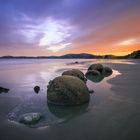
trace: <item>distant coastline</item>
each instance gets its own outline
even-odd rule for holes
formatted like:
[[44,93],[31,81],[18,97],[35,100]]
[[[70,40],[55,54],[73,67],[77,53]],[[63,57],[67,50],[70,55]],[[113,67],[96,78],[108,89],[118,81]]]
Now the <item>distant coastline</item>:
[[74,54],[68,54],[60,56],[38,56],[34,57],[30,56],[1,56],[0,59],[140,59],[140,50],[136,51],[135,51],[130,54],[123,56],[107,55],[95,55],[86,53]]

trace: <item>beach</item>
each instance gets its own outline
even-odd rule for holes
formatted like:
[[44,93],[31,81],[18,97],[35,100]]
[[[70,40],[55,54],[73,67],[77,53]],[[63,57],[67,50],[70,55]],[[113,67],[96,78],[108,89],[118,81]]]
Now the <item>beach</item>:
[[[21,60],[5,59],[7,60],[0,60],[1,67],[0,68],[0,82],[1,86],[11,89],[8,93],[4,93],[0,94],[0,139],[3,140],[32,140],[30,139],[39,140],[37,139],[46,140],[113,140],[139,140],[140,138],[139,129],[140,131],[140,88],[139,83],[140,76],[139,72],[140,68],[140,60],[116,60],[78,59],[51,59],[29,60],[25,59]],[[47,104],[47,86],[49,81],[62,74],[63,71],[76,68],[80,70],[84,73],[86,72],[88,67],[94,63],[102,63],[103,65],[111,67],[113,69],[113,73],[110,77],[104,78],[100,83],[94,83],[90,81],[87,81],[87,85],[90,90],[94,90],[94,94],[90,94],[90,102],[81,106],[73,107],[63,107],[52,106]],[[23,113],[31,112],[32,111],[40,111],[45,117],[43,121],[31,128],[15,121],[18,116]],[[41,86],[41,90],[39,94],[37,94],[33,91],[33,87],[37,85]],[[72,63],[77,61],[79,64]]]

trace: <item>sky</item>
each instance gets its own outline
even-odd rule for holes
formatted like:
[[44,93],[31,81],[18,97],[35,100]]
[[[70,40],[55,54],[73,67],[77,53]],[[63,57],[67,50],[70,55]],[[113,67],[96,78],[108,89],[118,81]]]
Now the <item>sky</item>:
[[87,53],[99,55],[109,54],[118,55],[125,55],[132,52],[136,50],[140,50],[140,0],[0,0],[0,56],[8,55],[17,56],[39,56],[62,55],[70,53]]

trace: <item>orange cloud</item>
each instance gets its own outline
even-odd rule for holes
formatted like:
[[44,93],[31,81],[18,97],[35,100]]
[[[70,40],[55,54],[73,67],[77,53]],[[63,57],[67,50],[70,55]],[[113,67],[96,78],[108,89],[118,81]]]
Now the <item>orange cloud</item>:
[[[77,53],[84,52],[101,55],[104,54],[105,54],[124,55],[136,50],[140,50],[140,21],[139,14],[129,13],[131,14],[125,13],[119,17],[120,18],[113,21],[108,24],[103,26],[97,30],[78,39],[78,41],[76,45],[77,47],[73,51]],[[140,13],[138,10],[137,13]],[[119,45],[117,44],[120,43]]]

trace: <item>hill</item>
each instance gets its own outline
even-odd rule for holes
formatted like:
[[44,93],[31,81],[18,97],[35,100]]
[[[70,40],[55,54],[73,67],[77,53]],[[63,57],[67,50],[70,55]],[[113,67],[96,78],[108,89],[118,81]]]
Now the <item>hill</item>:
[[128,55],[126,56],[129,58],[136,59],[140,59],[140,50],[136,51],[135,51]]
[[19,56],[4,56],[0,57],[0,59],[6,59],[4,58],[9,59],[140,59],[140,50],[136,51],[135,51],[130,54],[123,56],[106,55],[104,55],[102,56],[85,53],[75,54],[68,54],[60,56],[39,56],[35,57]]

